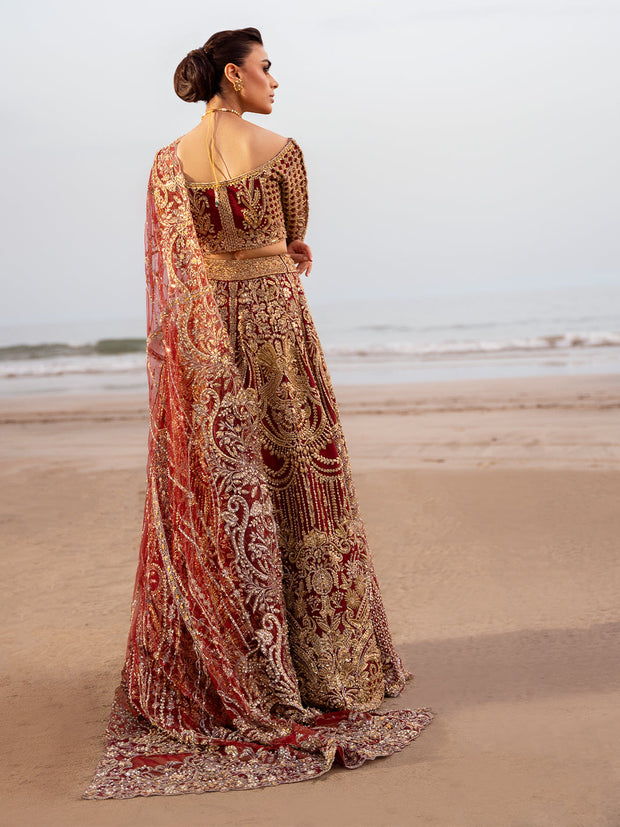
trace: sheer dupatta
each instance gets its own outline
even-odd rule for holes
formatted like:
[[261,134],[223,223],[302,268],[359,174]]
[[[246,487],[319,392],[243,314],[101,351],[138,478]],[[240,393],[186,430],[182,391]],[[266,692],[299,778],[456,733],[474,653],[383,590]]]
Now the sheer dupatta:
[[228,336],[215,303],[196,236],[175,142],[156,153],[147,195],[146,256],[150,425],[146,501],[126,660],[108,728],[106,752],[84,797],[101,798],[249,788],[305,780],[327,771],[336,758],[349,767],[405,747],[432,718],[428,710],[384,713],[320,711],[303,707],[289,650],[280,556],[271,500],[262,470],[254,424],[257,413],[254,391],[243,389]]

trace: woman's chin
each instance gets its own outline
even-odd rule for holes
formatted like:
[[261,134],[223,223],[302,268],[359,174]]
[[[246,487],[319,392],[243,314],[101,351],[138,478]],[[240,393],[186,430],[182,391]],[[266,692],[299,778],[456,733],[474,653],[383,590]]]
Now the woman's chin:
[[267,115],[271,114],[273,107],[273,102],[269,102],[259,107],[257,106],[253,111],[258,114],[262,114]]

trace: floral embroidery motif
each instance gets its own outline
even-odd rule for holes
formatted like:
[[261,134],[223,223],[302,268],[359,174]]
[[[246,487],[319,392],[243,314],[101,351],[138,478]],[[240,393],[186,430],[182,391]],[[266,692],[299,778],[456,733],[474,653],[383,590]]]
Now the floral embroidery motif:
[[[237,282],[232,296],[229,281],[214,281],[212,288],[224,324],[235,331],[236,364],[244,386],[257,391],[259,422],[258,434],[266,479],[270,487],[283,562],[284,592],[288,615],[289,641],[303,701],[315,707],[345,709],[373,709],[379,705],[385,693],[382,659],[374,629],[375,622],[386,637],[390,637],[383,613],[373,616],[371,596],[376,587],[349,468],[349,462],[332,386],[298,275],[291,264],[286,272]],[[387,670],[400,670],[400,688],[405,678],[391,643],[383,655]]]

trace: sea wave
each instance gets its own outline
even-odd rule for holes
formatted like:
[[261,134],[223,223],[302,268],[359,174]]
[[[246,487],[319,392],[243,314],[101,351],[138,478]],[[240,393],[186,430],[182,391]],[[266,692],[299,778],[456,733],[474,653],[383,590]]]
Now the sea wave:
[[[505,357],[529,353],[534,359],[538,354],[569,353],[573,351],[589,351],[593,353],[594,349],[620,347],[620,332],[566,332],[568,333],[499,340],[465,339],[432,342],[388,341],[371,345],[356,344],[336,345],[325,344],[326,358],[345,363],[369,363],[394,360],[425,363],[430,360],[463,359],[499,355]],[[35,345],[17,345],[0,348],[0,378],[60,376],[70,374],[114,374],[146,371],[145,341],[141,339],[104,339],[91,344],[74,345],[65,343],[54,343]]]
[[19,344],[0,347],[0,362],[72,357],[107,356],[139,352],[144,353],[146,345],[145,339],[135,338],[115,338],[113,339],[101,339],[95,342],[89,342],[77,344],[58,342],[35,344]]
[[138,354],[125,354],[106,356],[105,357],[85,356],[59,357],[51,360],[45,358],[9,361],[0,361],[0,378],[10,379],[12,378],[58,376],[70,374],[99,374],[122,373],[146,370],[146,362],[144,353]]
[[336,357],[355,358],[374,357],[374,358],[463,356],[479,354],[487,354],[529,352],[546,352],[620,346],[620,333],[612,332],[571,332],[560,334],[554,334],[504,340],[466,340],[425,343],[403,342],[389,342],[376,344],[369,346],[351,345],[327,347],[326,351],[328,355]]

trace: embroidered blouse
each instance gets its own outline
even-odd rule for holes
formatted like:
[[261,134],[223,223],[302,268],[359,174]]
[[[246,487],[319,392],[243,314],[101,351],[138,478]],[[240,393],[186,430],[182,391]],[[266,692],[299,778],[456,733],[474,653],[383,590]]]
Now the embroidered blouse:
[[186,181],[191,211],[202,254],[220,253],[266,246],[282,240],[291,241],[304,238],[308,216],[307,178],[302,152],[295,139],[289,139],[285,146],[271,160],[241,176],[220,181],[218,190],[211,184]]

